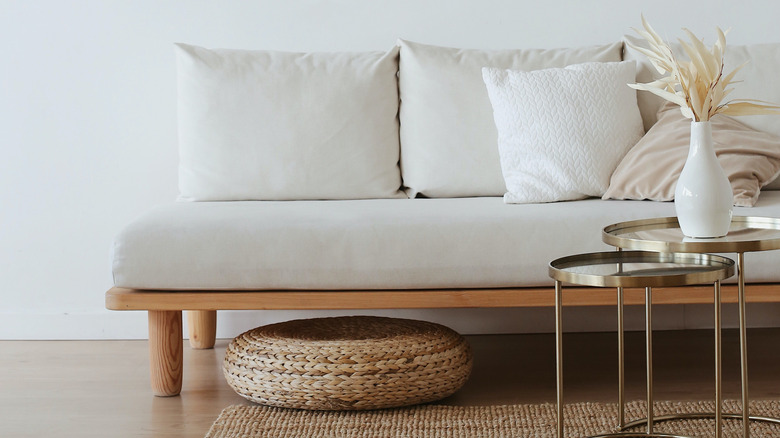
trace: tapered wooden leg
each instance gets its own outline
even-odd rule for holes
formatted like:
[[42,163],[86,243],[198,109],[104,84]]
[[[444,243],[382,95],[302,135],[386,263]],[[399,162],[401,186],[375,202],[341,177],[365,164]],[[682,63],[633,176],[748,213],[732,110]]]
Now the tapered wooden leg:
[[214,347],[216,336],[216,331],[217,311],[187,311],[189,339],[190,345],[193,349],[209,349]]
[[174,396],[179,394],[182,388],[183,360],[182,311],[158,311],[148,310],[151,381],[152,390],[156,396]]

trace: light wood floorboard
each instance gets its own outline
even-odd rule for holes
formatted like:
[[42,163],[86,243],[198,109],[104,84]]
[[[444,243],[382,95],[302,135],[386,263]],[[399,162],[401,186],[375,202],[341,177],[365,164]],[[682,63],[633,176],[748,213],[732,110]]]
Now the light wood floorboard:
[[[203,437],[222,409],[232,404],[247,403],[227,386],[221,373],[221,362],[227,340],[218,340],[214,350],[194,350],[184,345],[184,383],[181,397],[161,398],[152,396],[149,384],[147,341],[0,341],[0,437]],[[551,402],[555,400],[554,378],[554,340],[552,335],[496,335],[468,337],[476,356],[473,376],[463,389],[442,403],[460,405],[476,405]],[[713,337],[710,331],[655,332],[655,365],[656,399],[692,400],[712,397],[714,376],[712,347]],[[612,402],[616,400],[616,360],[615,333],[567,334],[565,338],[565,396],[567,402],[588,401]],[[749,331],[751,395],[755,398],[780,398],[780,376],[777,365],[780,358],[780,329],[753,329]],[[643,332],[627,333],[627,399],[644,398],[644,355]],[[734,329],[724,332],[724,395],[729,398],[739,398],[738,336]]]

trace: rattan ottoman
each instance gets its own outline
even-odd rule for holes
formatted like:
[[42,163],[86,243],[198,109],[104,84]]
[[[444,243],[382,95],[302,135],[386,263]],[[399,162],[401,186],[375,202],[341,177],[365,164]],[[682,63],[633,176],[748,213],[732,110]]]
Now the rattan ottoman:
[[228,345],[223,365],[224,374],[229,385],[242,397],[260,404],[281,407],[316,410],[360,410],[396,407],[428,402],[447,397],[462,387],[470,375],[472,364],[471,350],[465,339],[455,331],[441,325],[428,322],[404,319],[364,316],[296,320],[264,326],[242,333]]

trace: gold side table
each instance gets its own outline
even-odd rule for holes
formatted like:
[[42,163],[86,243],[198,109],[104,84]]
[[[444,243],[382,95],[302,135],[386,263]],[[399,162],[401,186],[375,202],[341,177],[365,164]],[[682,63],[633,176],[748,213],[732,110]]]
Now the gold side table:
[[[549,263],[549,276],[555,280],[556,350],[557,412],[557,438],[564,438],[563,391],[562,307],[562,295],[563,283],[587,286],[618,288],[618,311],[622,314],[622,292],[625,287],[645,287],[647,402],[647,433],[619,433],[599,435],[591,438],[620,437],[688,438],[679,435],[661,434],[654,433],[652,343],[652,288],[702,284],[714,284],[716,376],[716,436],[720,438],[721,430],[721,330],[721,296],[720,281],[734,275],[734,262],[726,257],[706,254],[649,252],[645,251],[617,251],[574,255],[557,259]],[[622,331],[622,315],[619,315],[619,360],[620,364],[619,397],[621,415],[619,427],[623,429],[624,389],[623,369],[624,355]]]
[[[604,242],[617,248],[663,252],[692,253],[736,253],[737,268],[741,370],[742,404],[742,414],[724,414],[724,418],[743,419],[743,436],[749,438],[750,434],[749,421],[762,421],[780,424],[780,419],[767,417],[750,416],[749,409],[748,374],[745,303],[745,266],[744,253],[780,249],[780,219],[765,217],[747,217],[737,216],[733,218],[728,234],[722,238],[706,239],[686,238],[681,231],[676,217],[653,218],[612,224],[603,229],[602,238]],[[684,418],[705,418],[712,417],[713,413],[688,414]],[[679,419],[679,416],[669,416],[669,419]],[[623,426],[629,427],[635,424],[630,423]],[[658,420],[668,419],[664,417]]]

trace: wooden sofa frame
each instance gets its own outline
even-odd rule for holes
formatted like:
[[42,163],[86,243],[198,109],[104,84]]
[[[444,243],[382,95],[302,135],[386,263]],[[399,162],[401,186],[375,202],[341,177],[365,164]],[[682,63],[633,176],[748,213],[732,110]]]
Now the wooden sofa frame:
[[[164,291],[128,289],[115,287],[106,292],[106,307],[111,310],[143,310],[148,312],[151,386],[156,396],[174,396],[179,394],[182,386],[183,359],[182,311],[188,311],[189,340],[192,348],[212,348],[216,342],[216,310],[240,310],[391,309],[554,307],[554,289],[551,284],[549,288],[444,289],[437,290],[303,291]],[[655,289],[652,304],[712,304],[714,300],[712,287],[708,285]],[[563,298],[563,306],[617,305],[617,295],[614,290],[599,288],[565,287]],[[780,302],[780,283],[752,284],[746,288],[746,302]],[[626,305],[644,304],[644,289],[625,289],[624,301]],[[722,292],[722,303],[737,303],[737,285],[724,285]]]

